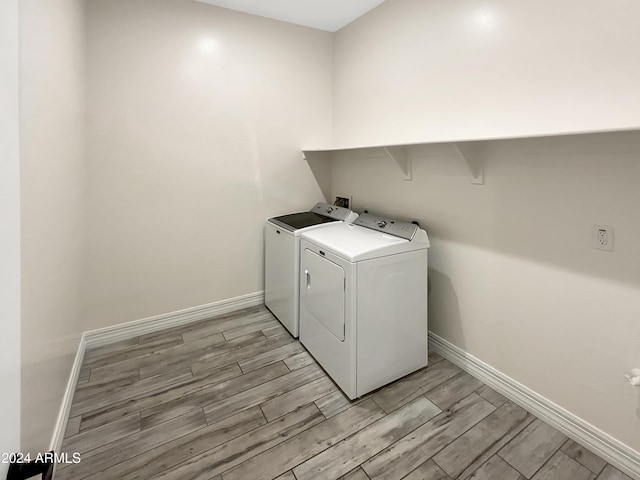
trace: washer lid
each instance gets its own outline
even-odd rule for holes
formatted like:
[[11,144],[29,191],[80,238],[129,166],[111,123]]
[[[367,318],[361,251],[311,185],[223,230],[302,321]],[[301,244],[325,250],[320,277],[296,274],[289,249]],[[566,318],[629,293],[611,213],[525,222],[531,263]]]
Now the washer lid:
[[333,222],[337,222],[338,220],[318,214],[314,212],[302,212],[270,218],[269,221],[286,229],[293,232],[300,229],[316,225]]
[[425,230],[418,230],[412,241],[353,224],[337,223],[303,233],[301,237],[328,251],[351,262],[355,262],[428,248],[430,244]]
[[319,201],[309,212],[300,212],[269,218],[268,221],[292,232],[305,228],[326,223],[340,221],[351,222],[359,216],[347,208],[330,205]]

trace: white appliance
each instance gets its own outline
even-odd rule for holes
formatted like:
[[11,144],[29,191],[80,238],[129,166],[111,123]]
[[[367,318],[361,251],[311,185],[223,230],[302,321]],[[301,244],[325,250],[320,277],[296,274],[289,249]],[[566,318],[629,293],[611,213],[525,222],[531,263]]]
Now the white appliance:
[[300,306],[300,341],[351,400],[419,369],[427,366],[427,250],[430,245],[427,233],[414,224],[371,215],[364,213],[352,224],[336,224],[320,229],[303,233],[301,243]]
[[337,222],[351,222],[357,218],[357,214],[348,209],[318,202],[309,212],[301,212],[270,218],[266,221],[265,232],[265,304],[274,315],[296,339],[299,335],[299,272],[300,250],[300,235],[304,232],[325,226]]

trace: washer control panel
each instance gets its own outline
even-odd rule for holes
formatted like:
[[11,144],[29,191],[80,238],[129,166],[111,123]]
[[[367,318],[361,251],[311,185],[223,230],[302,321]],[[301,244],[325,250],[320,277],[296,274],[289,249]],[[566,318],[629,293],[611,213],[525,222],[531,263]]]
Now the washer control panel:
[[408,222],[386,218],[371,214],[362,213],[354,223],[356,225],[382,232],[409,240],[412,240],[419,227],[418,225]]
[[310,211],[326,217],[343,221],[347,220],[347,219],[352,212],[351,210],[346,208],[328,204],[329,203],[318,202]]

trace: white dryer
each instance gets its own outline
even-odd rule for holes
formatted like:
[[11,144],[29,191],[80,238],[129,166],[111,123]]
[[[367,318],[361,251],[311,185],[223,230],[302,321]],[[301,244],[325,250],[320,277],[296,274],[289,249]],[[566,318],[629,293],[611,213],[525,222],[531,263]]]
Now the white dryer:
[[302,234],[300,274],[300,341],[350,399],[354,399],[419,369],[427,366],[427,250],[430,245],[427,233],[414,224],[363,213],[353,224],[334,224]]
[[270,218],[266,221],[265,232],[265,304],[274,315],[296,339],[299,335],[299,268],[300,236],[304,232],[337,222],[350,222],[356,219],[359,215],[346,208],[330,205],[326,203],[318,203],[309,212],[301,212]]

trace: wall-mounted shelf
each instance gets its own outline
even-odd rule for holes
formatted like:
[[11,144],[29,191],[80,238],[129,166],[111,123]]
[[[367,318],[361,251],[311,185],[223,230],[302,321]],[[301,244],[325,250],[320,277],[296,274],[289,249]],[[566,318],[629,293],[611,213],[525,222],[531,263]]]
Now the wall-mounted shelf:
[[466,164],[469,171],[471,184],[478,185],[484,185],[484,152],[488,142],[496,141],[575,136],[640,131],[639,127],[608,129],[587,131],[543,133],[528,135],[454,140],[450,139],[408,143],[404,144],[344,146],[330,148],[304,149],[303,154],[303,159],[318,162],[333,158],[334,153],[362,150],[380,150],[382,154],[396,163],[404,180],[411,181],[413,177],[412,166],[413,159],[411,151],[415,148],[438,144],[450,144],[455,152]]
[[[484,184],[484,166],[482,154],[483,149],[480,142],[462,142],[460,143],[452,143],[454,149],[458,156],[464,161],[468,167],[472,184],[480,185]],[[362,147],[369,149],[379,150],[396,163],[404,180],[407,181],[412,181],[412,157],[411,153],[412,149],[421,145],[420,143],[415,145],[400,145],[376,147]],[[334,152],[335,153],[352,150],[358,150],[358,148],[350,148],[346,149],[326,150],[306,150],[302,152],[302,159],[308,161],[314,170],[318,170],[318,162],[325,162],[331,159]]]

